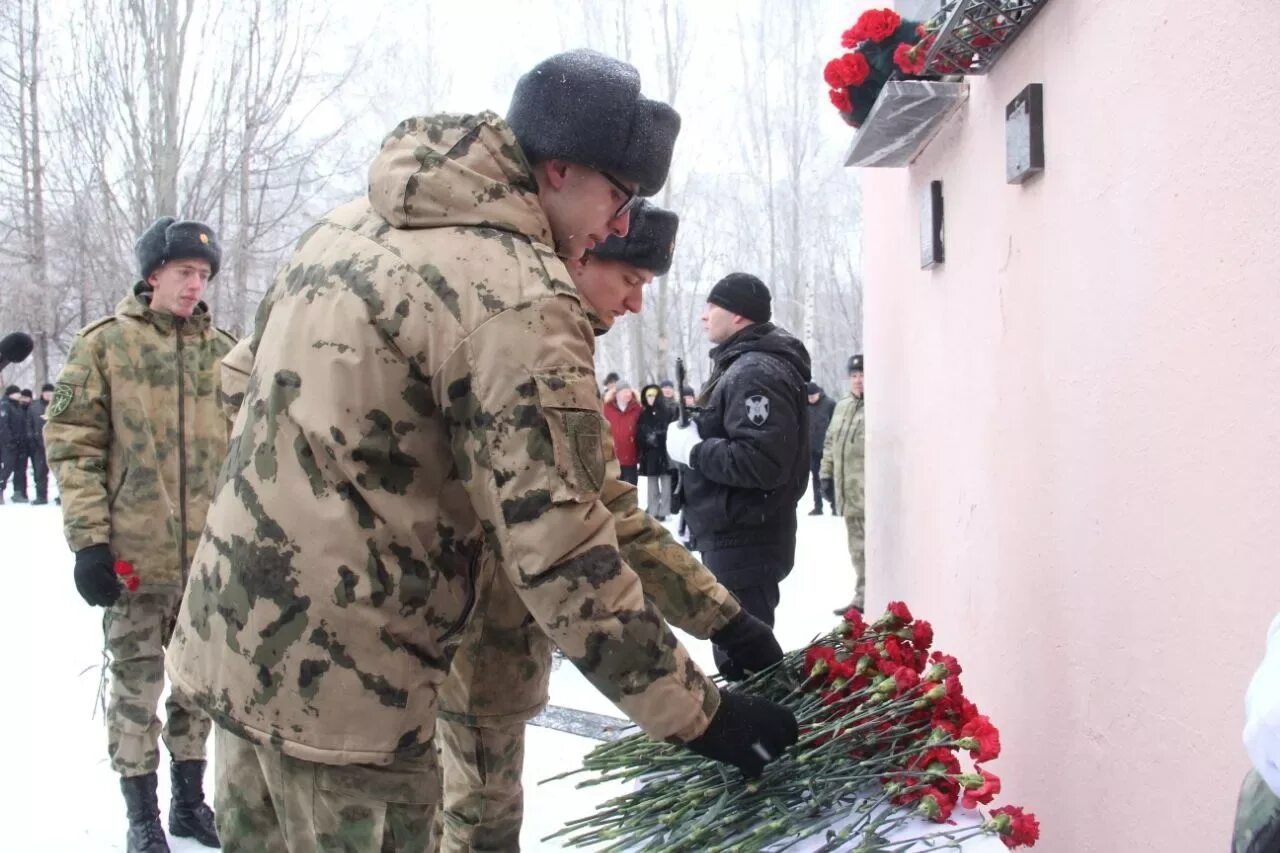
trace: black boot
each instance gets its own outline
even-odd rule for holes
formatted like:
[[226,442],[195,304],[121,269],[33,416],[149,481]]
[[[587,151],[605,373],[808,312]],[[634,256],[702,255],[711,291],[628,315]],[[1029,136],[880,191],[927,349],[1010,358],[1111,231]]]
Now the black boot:
[[121,788],[126,803],[129,826],[126,839],[126,850],[130,853],[169,853],[167,842],[159,817],[157,798],[157,775],[153,772],[145,775],[121,778]]
[[176,837],[191,837],[203,845],[215,848],[221,847],[216,828],[213,811],[204,801],[202,783],[206,762],[202,760],[173,760],[171,765],[172,798],[169,816],[169,832]]

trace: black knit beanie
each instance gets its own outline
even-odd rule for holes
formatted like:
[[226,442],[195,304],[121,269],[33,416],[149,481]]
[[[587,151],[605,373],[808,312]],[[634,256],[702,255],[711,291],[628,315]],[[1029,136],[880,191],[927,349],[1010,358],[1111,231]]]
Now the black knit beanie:
[[706,301],[754,322],[768,322],[771,317],[771,297],[769,289],[758,277],[745,273],[731,273],[716,283]]

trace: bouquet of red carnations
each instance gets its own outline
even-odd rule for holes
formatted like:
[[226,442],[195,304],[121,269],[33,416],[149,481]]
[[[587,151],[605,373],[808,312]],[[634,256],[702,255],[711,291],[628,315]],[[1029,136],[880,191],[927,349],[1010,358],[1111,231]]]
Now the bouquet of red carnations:
[[[922,817],[946,826],[957,803],[967,810],[991,803],[1000,791],[1000,779],[985,767],[1000,753],[999,731],[964,694],[957,659],[931,649],[934,634],[928,622],[914,620],[906,605],[896,601],[871,625],[852,608],[834,631],[785,656],[778,665],[754,675],[736,688],[790,707],[800,725],[800,740],[787,754],[768,765],[760,779],[746,782],[723,766],[678,747],[637,735],[597,747],[573,773],[594,772],[580,787],[608,781],[631,780],[638,788],[600,806],[594,814],[570,822],[554,836],[570,846],[604,846],[609,850],[660,848],[671,851],[777,850],[816,836],[824,836],[823,850],[906,851],[919,841],[954,845],[981,834],[996,834],[1009,848],[1034,845],[1040,833],[1035,816],[1014,805],[997,808],[969,827],[942,826],[916,831]],[[974,764],[967,772],[961,762],[965,752]]]

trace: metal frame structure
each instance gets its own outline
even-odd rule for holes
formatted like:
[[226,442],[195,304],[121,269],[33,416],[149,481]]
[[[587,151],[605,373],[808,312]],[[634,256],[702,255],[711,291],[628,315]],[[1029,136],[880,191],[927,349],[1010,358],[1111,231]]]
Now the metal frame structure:
[[936,38],[926,59],[927,73],[942,75],[958,74],[979,75],[988,73],[1021,32],[1049,0],[951,0],[928,23]]

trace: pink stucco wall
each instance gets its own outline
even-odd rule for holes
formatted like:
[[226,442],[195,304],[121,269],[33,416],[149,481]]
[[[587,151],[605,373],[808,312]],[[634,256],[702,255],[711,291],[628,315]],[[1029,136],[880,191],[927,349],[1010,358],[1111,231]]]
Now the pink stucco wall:
[[[1002,729],[1006,753],[996,764],[1009,798],[1039,812],[1048,853],[1225,851],[1245,758],[1239,741],[1243,692],[1280,599],[1280,94],[1275,67],[1280,45],[1274,0],[1250,0],[1228,5],[1174,1],[1053,0],[988,78],[973,78],[969,102],[909,170],[863,170],[868,430],[869,604],[902,598],[935,623],[940,645],[962,658],[970,691]],[[1031,81],[1045,84],[1047,171],[1021,188],[1004,183],[1004,107]],[[931,179],[944,181],[947,262],[932,272],[918,269],[918,199]]]

